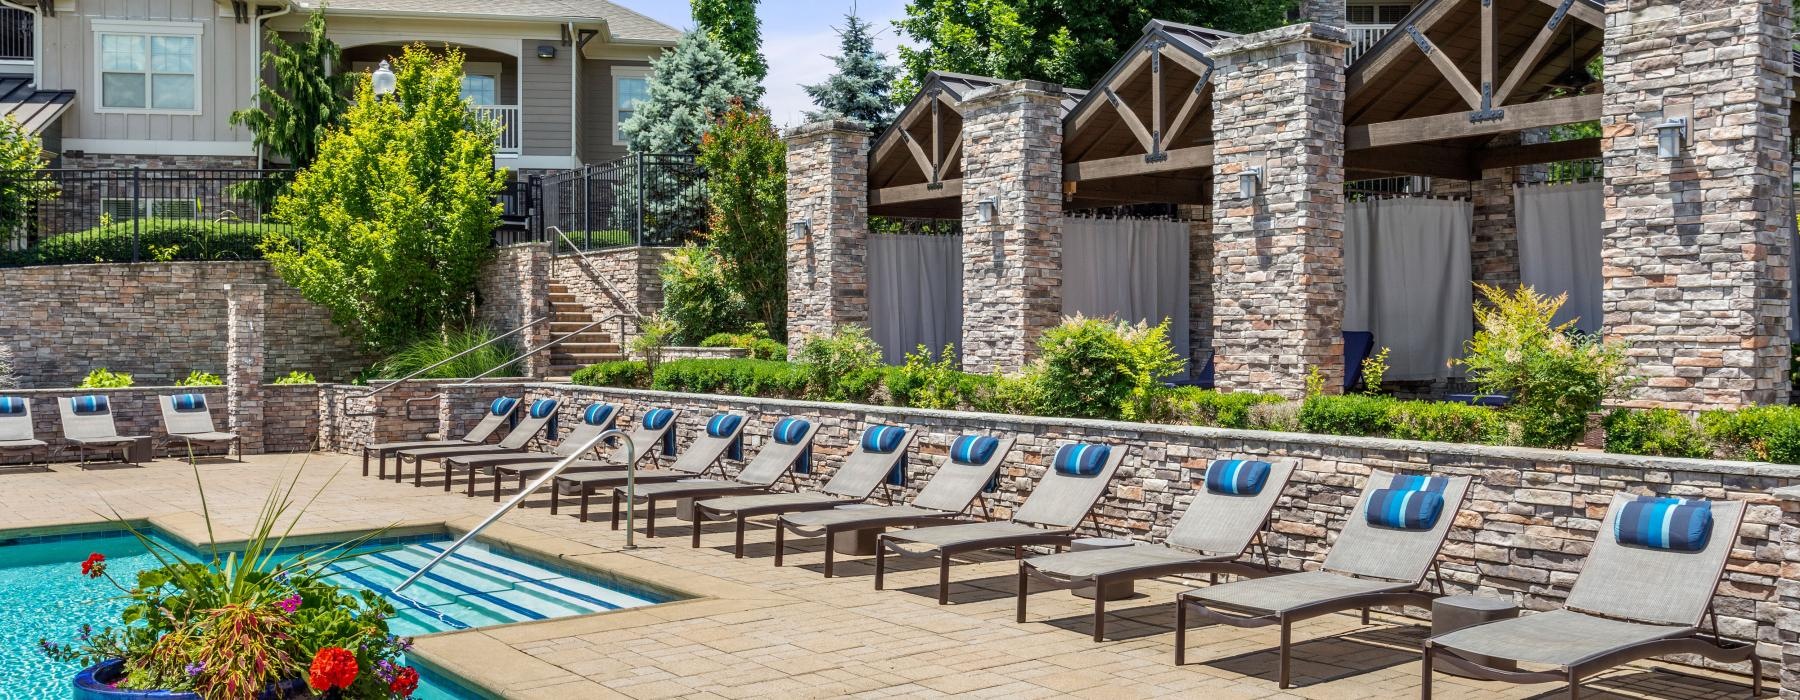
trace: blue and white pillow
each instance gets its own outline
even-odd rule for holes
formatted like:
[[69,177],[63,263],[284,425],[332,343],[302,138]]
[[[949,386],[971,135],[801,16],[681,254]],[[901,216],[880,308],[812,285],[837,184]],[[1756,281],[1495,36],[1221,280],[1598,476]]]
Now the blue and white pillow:
[[[808,421],[793,417],[787,417],[778,422],[772,433],[773,439],[780,444],[791,445],[799,443],[808,433],[811,427]],[[812,446],[809,444],[803,448],[794,465],[795,473],[810,474],[813,466]]]
[[1620,544],[1675,551],[1697,552],[1703,550],[1710,539],[1713,523],[1711,504],[1703,500],[1641,496],[1623,505],[1614,524],[1614,537]]
[[967,465],[979,465],[984,464],[991,459],[999,444],[999,440],[991,436],[981,435],[965,435],[957,438],[953,443],[950,450],[950,459],[954,462]]
[[110,409],[108,396],[103,395],[84,395],[70,399],[72,411],[78,415],[87,415],[107,413]]
[[892,452],[899,447],[906,434],[906,429],[901,427],[882,425],[877,425],[869,428],[863,435],[861,442],[862,449],[866,451],[884,454]]
[[502,397],[494,400],[490,407],[490,413],[495,416],[506,416],[511,414],[520,400],[512,397]]
[[671,409],[665,408],[654,408],[646,411],[642,418],[642,424],[644,428],[651,430],[659,430],[665,427],[673,418],[676,412]]
[[1073,476],[1094,476],[1101,473],[1110,455],[1110,446],[1076,442],[1071,442],[1060,447],[1053,460],[1053,468],[1060,473]]
[[722,413],[716,415],[707,422],[706,433],[709,437],[720,438],[729,437],[733,438],[728,448],[727,455],[729,459],[739,461],[743,460],[743,437],[739,429],[743,420],[743,416],[727,413]]
[[180,412],[189,412],[204,411],[208,409],[205,396],[197,393],[182,394],[171,397],[171,405],[174,410]]
[[0,397],[0,415],[18,415],[26,413],[28,406],[27,400],[19,397]]
[[558,407],[558,401],[554,399],[540,399],[533,402],[529,410],[529,416],[534,419],[542,419],[550,417],[554,414]]
[[1208,491],[1216,494],[1250,496],[1259,494],[1265,485],[1272,468],[1271,464],[1265,461],[1245,460],[1215,460],[1205,474],[1205,484]]
[[1444,508],[1443,492],[1449,482],[1448,478],[1411,475],[1395,475],[1387,488],[1377,489],[1370,493],[1365,516],[1368,523],[1375,526],[1407,530],[1428,530],[1434,527]]
[[585,408],[582,417],[584,423],[591,426],[605,426],[610,423],[615,409],[614,405],[603,403],[595,403]]

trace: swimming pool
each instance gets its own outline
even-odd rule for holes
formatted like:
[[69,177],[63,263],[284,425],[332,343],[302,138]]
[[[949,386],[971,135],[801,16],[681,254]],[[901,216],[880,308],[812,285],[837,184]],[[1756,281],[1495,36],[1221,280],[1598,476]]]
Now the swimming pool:
[[[557,618],[672,601],[670,594],[612,581],[604,581],[558,565],[507,555],[477,542],[465,547],[401,594],[390,589],[451,543],[439,534],[378,540],[356,550],[355,556],[334,564],[329,577],[343,586],[372,590],[391,601],[399,614],[389,620],[391,633],[408,636]],[[110,575],[125,582],[157,563],[129,532],[113,531],[0,539],[0,588],[6,604],[0,606],[0,700],[60,700],[69,696],[69,682],[78,668],[49,660],[38,648],[39,639],[68,643],[83,623],[99,628],[116,622],[125,602],[109,584],[77,575],[81,561],[94,551],[106,556]],[[466,700],[485,697],[422,668],[422,683],[414,697],[426,700]],[[201,555],[152,531],[148,535],[198,560]],[[290,547],[294,556],[314,547]]]

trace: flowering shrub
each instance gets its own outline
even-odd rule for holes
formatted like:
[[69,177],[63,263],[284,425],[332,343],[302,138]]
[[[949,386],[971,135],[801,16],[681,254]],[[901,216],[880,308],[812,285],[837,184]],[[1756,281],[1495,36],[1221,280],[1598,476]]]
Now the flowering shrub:
[[1603,399],[1618,393],[1630,384],[1624,352],[1620,346],[1609,346],[1574,332],[1572,321],[1557,325],[1553,320],[1568,296],[1546,297],[1525,286],[1512,293],[1495,287],[1477,285],[1487,303],[1477,309],[1480,328],[1468,343],[1466,356],[1455,362],[1466,367],[1482,393],[1511,396],[1508,416],[1518,424],[1523,445],[1567,448],[1585,435],[1587,415],[1599,409]]
[[196,562],[133,529],[140,542],[162,566],[139,573],[134,581],[120,582],[107,573],[105,556],[95,552],[80,564],[81,575],[113,585],[129,601],[118,626],[96,631],[84,624],[72,645],[39,640],[44,652],[58,661],[94,664],[113,659],[123,660],[123,676],[115,680],[119,689],[194,692],[208,699],[250,699],[278,684],[304,679],[309,688],[336,698],[389,700],[409,697],[418,685],[418,673],[397,663],[411,643],[390,634],[385,620],[396,613],[390,604],[372,591],[348,591],[324,579],[323,572],[379,532],[336,546],[289,556],[281,553],[284,532],[301,516],[297,511],[286,525],[278,524],[290,510],[293,481],[272,492],[243,552],[215,553],[208,563]]

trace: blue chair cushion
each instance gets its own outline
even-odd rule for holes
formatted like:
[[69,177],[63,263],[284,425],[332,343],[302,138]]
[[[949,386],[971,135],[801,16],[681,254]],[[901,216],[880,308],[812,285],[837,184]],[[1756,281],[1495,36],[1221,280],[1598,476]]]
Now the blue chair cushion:
[[884,454],[893,452],[902,442],[907,431],[903,428],[894,426],[878,425],[869,428],[862,437],[861,446],[864,451]]
[[592,426],[604,426],[609,422],[615,409],[611,404],[601,403],[595,403],[584,409],[582,417],[583,422]]
[[984,435],[965,435],[956,439],[952,445],[950,452],[950,459],[958,464],[977,465],[984,464],[991,459],[999,443],[998,439]]
[[1445,477],[1430,477],[1418,475],[1394,475],[1387,488],[1398,490],[1421,490],[1442,493],[1449,484],[1449,479]]
[[658,430],[663,428],[671,421],[675,414],[672,409],[664,408],[655,408],[646,412],[642,419],[642,424],[644,428],[652,430]]
[[803,419],[791,417],[782,419],[773,430],[773,437],[776,442],[789,445],[796,444],[806,435],[810,428],[810,423]]
[[105,413],[109,411],[109,398],[103,395],[88,395],[71,398],[71,406],[74,414],[83,415]]
[[1710,503],[1702,500],[1650,497],[1645,496],[1625,503],[1614,524],[1615,539],[1621,544],[1667,550],[1693,552],[1703,550],[1710,539],[1713,521]]
[[558,401],[551,399],[540,399],[532,403],[529,412],[530,417],[534,419],[541,419],[549,417],[554,414],[558,407]]
[[497,416],[504,416],[509,414],[513,411],[520,399],[509,397],[502,397],[494,400],[490,407],[491,414]]
[[727,437],[735,433],[742,422],[742,417],[738,415],[725,413],[714,416],[708,423],[706,431],[709,436],[717,438]]
[[1093,476],[1101,472],[1110,455],[1110,446],[1076,442],[1066,444],[1060,447],[1053,460],[1053,467],[1057,472],[1074,476]]
[[1208,491],[1216,494],[1249,496],[1259,494],[1265,485],[1272,468],[1271,464],[1264,461],[1242,460],[1215,460],[1205,474],[1205,483]]
[[28,405],[26,399],[15,397],[0,397],[0,415],[9,415],[22,414],[26,412]]
[[1429,530],[1434,526],[1444,506],[1443,494],[1439,491],[1413,489],[1385,488],[1371,491],[1366,512],[1367,523],[1375,526],[1408,530]]
[[201,411],[208,410],[205,395],[193,393],[171,396],[172,407],[177,411],[182,412]]

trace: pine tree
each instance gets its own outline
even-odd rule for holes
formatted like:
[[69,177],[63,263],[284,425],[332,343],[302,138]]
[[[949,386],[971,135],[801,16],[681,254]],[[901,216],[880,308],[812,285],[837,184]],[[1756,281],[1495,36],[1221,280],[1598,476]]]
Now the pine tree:
[[767,77],[768,65],[761,52],[760,21],[756,14],[757,0],[692,0],[692,15],[696,23],[736,64],[741,75],[747,77],[755,87],[755,92],[741,94],[747,103],[756,104],[761,98],[761,82]]
[[717,118],[729,109],[733,98],[747,98],[760,91],[754,81],[744,76],[733,62],[704,31],[692,31],[684,35],[674,48],[653,61],[647,99],[639,104],[633,116],[622,125],[630,151],[644,153],[696,153],[701,138]]
[[[258,89],[257,100],[259,105],[239,110],[230,114],[230,124],[248,127],[255,143],[297,170],[308,168],[316,158],[319,144],[331,128],[340,124],[349,107],[348,91],[356,75],[347,71],[333,75],[330,68],[342,64],[339,45],[327,38],[326,15],[321,11],[313,14],[306,24],[307,39],[300,44],[291,44],[271,29],[265,39],[269,48],[262,57],[263,65],[273,67],[276,83],[263,82]],[[265,180],[241,186],[238,195],[269,205],[283,185],[279,181]]]
[[889,96],[890,87],[898,74],[899,68],[887,62],[885,55],[876,50],[870,24],[851,13],[846,15],[846,24],[839,32],[841,40],[840,55],[831,58],[837,70],[822,83],[802,86],[820,110],[806,113],[807,120],[846,119],[878,133],[886,128],[893,116],[894,105]]

